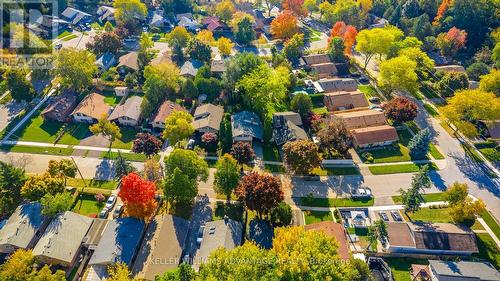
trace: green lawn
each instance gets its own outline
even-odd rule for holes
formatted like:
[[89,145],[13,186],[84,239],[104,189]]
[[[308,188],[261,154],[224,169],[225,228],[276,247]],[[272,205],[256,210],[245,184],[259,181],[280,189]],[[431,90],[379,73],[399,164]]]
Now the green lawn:
[[71,148],[64,148],[48,147],[44,147],[24,146],[20,145],[10,146],[4,145],[0,147],[0,150],[7,151],[7,152],[24,153],[39,154],[54,155],[67,156],[72,155],[74,150]]
[[[450,213],[451,209],[447,207],[448,208],[438,208],[434,209],[428,208],[422,208],[414,213],[403,213],[408,221],[416,221],[438,223],[453,223]],[[470,227],[474,229],[484,229],[480,223],[476,219],[475,221],[465,222],[462,224],[465,226]]]
[[434,159],[439,160],[445,159],[445,158],[442,154],[437,148],[434,144],[430,143],[429,146],[429,152]]
[[263,146],[263,156],[265,161],[273,161],[280,162],[281,160],[279,154],[278,149],[274,143],[264,143]]
[[102,26],[97,22],[93,22],[91,25],[91,28],[95,30],[103,30],[104,27]]
[[104,100],[105,103],[111,106],[115,106],[116,105],[120,102],[121,98],[117,97],[114,92],[110,91],[103,91],[102,94],[105,97]]
[[65,31],[58,35],[57,38],[58,39],[59,39],[63,38],[72,34],[72,32],[65,30]]
[[90,194],[80,194],[72,209],[72,211],[86,216],[94,215],[98,215],[98,214],[103,206],[104,206],[104,201],[100,204],[96,201],[94,195]]
[[[434,193],[424,194],[422,195],[424,199],[425,202],[432,202],[445,201],[445,193],[443,192],[437,192],[439,193]],[[395,204],[399,204],[402,203],[402,199],[401,196],[397,195],[399,196],[392,196],[392,198]]]
[[475,161],[479,163],[483,163],[484,161],[476,151],[467,144],[462,143],[461,145],[467,155]]
[[388,264],[391,269],[393,276],[394,281],[412,281],[411,274],[410,275],[411,268],[411,264],[418,264],[427,265],[429,264],[428,260],[423,259],[405,258],[401,258],[383,258]]
[[500,250],[493,239],[489,234],[485,233],[476,233],[476,241],[479,249],[479,253],[472,255],[481,259],[485,259],[489,261],[498,269],[500,269]]
[[67,36],[61,39],[64,41],[69,41],[73,39],[79,37],[75,34],[70,34],[72,35]]
[[486,211],[482,213],[481,216],[486,223],[491,229],[497,237],[498,238],[500,239],[500,227],[496,221],[489,212],[490,211]]
[[376,97],[377,95],[377,93],[375,89],[372,85],[359,85],[358,87],[359,91],[363,92],[365,94],[366,98]]
[[[121,155],[125,160],[137,162],[144,162],[149,159],[143,154],[129,153],[121,153]],[[118,153],[116,152],[111,152],[107,151],[101,153],[100,158],[104,158],[114,160],[118,158]]]
[[330,211],[312,211],[306,210],[305,212],[304,210],[305,221],[305,225],[324,221],[333,221],[333,219],[332,215]]
[[282,165],[273,165],[265,164],[264,166],[264,170],[271,173],[285,173],[286,171],[285,167]]
[[[381,166],[374,166],[368,167],[371,173],[375,175],[389,174],[404,173],[411,173],[418,172],[422,166],[426,165],[424,164],[416,164],[410,163],[412,164],[387,165]],[[433,162],[431,166],[430,164],[430,169],[433,170],[438,170],[438,168]]]
[[301,206],[320,207],[360,207],[373,206],[374,202],[374,198],[368,199],[359,199],[337,198],[338,199],[332,198],[316,198],[302,197],[298,197]]
[[319,107],[313,108],[312,112],[313,111],[316,114],[320,115],[327,114],[329,112],[326,106],[322,106],[324,107]]
[[327,167],[323,168],[317,168],[312,171],[312,174],[320,176],[324,176],[345,175],[359,175],[359,170],[355,167]]
[[117,181],[104,181],[92,179],[85,179],[85,183],[81,178],[68,178],[67,181],[67,186],[75,187],[79,189],[86,186],[87,188],[91,188],[102,189],[111,190],[115,189],[117,185]]
[[137,135],[138,131],[132,128],[120,128],[120,129],[122,136],[120,139],[114,141],[112,145],[112,148],[123,149],[131,149],[133,141],[136,137],[136,133]]
[[216,204],[215,209],[213,213],[213,220],[220,220],[224,219],[225,214],[226,215],[231,219],[242,222],[243,220],[243,208],[241,204],[231,204],[227,205],[226,203],[221,201],[217,201]]
[[[378,149],[370,150],[366,151],[372,155],[374,159],[373,163],[381,163],[402,162],[411,161],[411,158],[409,154],[409,150],[407,146],[412,137],[412,135],[408,130],[404,129],[405,130],[397,130],[400,139],[396,146],[391,146]],[[365,151],[361,151],[357,151],[358,155],[362,156]]]
[[490,161],[495,162],[500,162],[500,151],[495,148],[483,148],[481,149],[478,150]]
[[439,116],[439,112],[432,106],[426,103],[424,103],[424,107],[429,114],[433,117],[435,117]]

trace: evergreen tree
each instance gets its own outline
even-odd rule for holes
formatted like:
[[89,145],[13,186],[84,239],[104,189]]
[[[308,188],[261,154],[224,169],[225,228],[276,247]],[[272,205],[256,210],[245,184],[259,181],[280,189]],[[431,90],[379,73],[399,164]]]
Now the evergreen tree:
[[411,186],[407,191],[400,189],[403,204],[405,205],[405,212],[414,212],[420,210],[420,204],[424,203],[424,199],[421,193],[425,188],[430,188],[431,184],[430,178],[428,176],[429,166],[425,165],[418,173],[413,176]]
[[410,156],[414,159],[425,159],[427,154],[429,150],[429,146],[431,139],[430,131],[426,128],[427,129],[422,130],[415,135],[413,137],[410,141],[408,145],[408,147],[410,151]]

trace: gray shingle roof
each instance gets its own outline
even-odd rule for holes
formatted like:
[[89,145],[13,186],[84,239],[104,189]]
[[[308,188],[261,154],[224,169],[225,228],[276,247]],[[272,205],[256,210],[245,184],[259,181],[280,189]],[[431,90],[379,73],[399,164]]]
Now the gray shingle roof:
[[113,111],[110,115],[108,119],[113,120],[117,119],[121,117],[127,117],[134,120],[139,120],[141,112],[141,110],[142,98],[137,96],[132,96],[125,101],[125,103],[118,105]]
[[463,261],[455,262],[449,261],[429,260],[429,264],[431,269],[434,273],[439,275],[440,280],[476,280],[493,281],[500,280],[500,274],[490,263],[484,262],[473,262]]
[[14,212],[9,218],[4,226],[0,230],[0,250],[5,245],[10,245],[19,248],[27,248],[37,233],[44,224],[45,219],[41,212],[42,206],[39,202],[19,205]]
[[231,116],[231,120],[232,134],[233,138],[238,137],[244,135],[248,135],[260,140],[264,139],[263,138],[263,126],[261,121],[257,114],[247,111],[242,111]]
[[275,113],[273,116],[273,137],[275,141],[278,146],[284,145],[286,142],[298,140],[304,140],[308,139],[308,136],[304,129],[298,126],[302,125],[302,121],[299,114],[290,112],[285,112],[281,113]]
[[201,68],[203,65],[203,63],[199,61],[195,60],[188,60],[183,64],[181,68],[180,73],[181,76],[185,76],[188,75],[193,77],[196,76],[197,73],[200,67]]
[[113,264],[123,262],[129,266],[133,258],[139,245],[144,227],[144,222],[134,218],[121,218],[109,222],[94,253],[91,258],[89,264],[92,265],[96,264],[105,265]]
[[77,254],[83,239],[87,233],[93,221],[91,218],[68,211],[59,215],[53,219],[46,229],[44,233],[33,250],[33,254],[36,256],[43,256],[52,259],[68,263],[71,263],[75,256]]

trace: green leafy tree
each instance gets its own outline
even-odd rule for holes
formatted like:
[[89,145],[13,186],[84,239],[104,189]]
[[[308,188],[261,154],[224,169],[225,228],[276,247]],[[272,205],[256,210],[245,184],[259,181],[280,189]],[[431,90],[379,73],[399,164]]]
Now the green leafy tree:
[[286,41],[284,45],[283,52],[288,59],[289,60],[293,62],[296,62],[303,55],[304,39],[304,34],[302,34],[296,33],[298,34],[294,34],[291,38]]
[[435,88],[440,95],[444,97],[452,97],[455,93],[457,91],[461,90],[468,89],[469,85],[469,80],[466,73],[456,72],[447,72],[440,80],[440,81],[435,84]]
[[21,190],[21,196],[32,201],[37,201],[41,199],[44,195],[49,194],[54,195],[63,192],[65,189],[64,183],[62,179],[58,177],[54,177],[47,173],[42,174],[34,176],[28,178]]
[[165,128],[163,133],[163,137],[168,140],[173,145],[177,144],[181,140],[186,139],[194,133],[194,129],[192,123],[193,118],[190,114],[183,111],[175,111],[169,115],[165,121]]
[[490,71],[490,70],[489,66],[482,62],[476,62],[467,67],[467,75],[471,80],[475,81],[479,81],[481,76],[488,74]]
[[340,37],[333,37],[329,44],[328,54],[329,53],[331,59],[335,62],[344,62],[345,60],[344,50],[345,50],[344,40]]
[[78,50],[71,48],[64,48],[57,53],[55,65],[53,70],[55,75],[59,76],[61,79],[61,84],[69,88],[77,90],[82,90],[88,87],[92,84],[92,79],[98,71],[97,67],[94,63],[96,59],[93,54],[86,50]]
[[49,161],[48,166],[48,171],[47,171],[51,176],[55,177],[59,177],[64,179],[64,185],[66,186],[67,179],[68,177],[73,178],[75,178],[77,172],[77,168],[73,161],[72,161],[68,159],[61,159],[60,161],[52,160]]
[[191,36],[185,27],[179,26],[177,26],[168,34],[167,39],[170,45],[174,45],[179,47],[182,53],[182,49],[185,48],[190,40]]
[[229,154],[225,154],[219,158],[216,164],[216,170],[214,177],[214,189],[217,193],[224,194],[229,202],[231,198],[231,195],[235,189],[238,185],[240,177],[238,166],[238,162]]
[[292,173],[302,175],[306,175],[310,173],[313,169],[320,167],[322,161],[322,157],[319,153],[319,149],[317,145],[313,142],[308,140],[296,140],[298,141],[288,142],[283,146],[283,151],[284,161],[287,167]]
[[378,55],[380,60],[383,55],[387,55],[390,50],[392,45],[403,37],[403,32],[400,30],[392,26],[388,27],[380,28],[374,28],[370,30],[366,29],[361,31],[357,34],[356,40],[357,42],[356,46],[356,50],[364,55],[365,59],[365,63],[364,68],[365,70],[370,61],[374,55]]
[[42,205],[42,215],[52,217],[59,213],[67,211],[71,209],[73,202],[73,196],[69,191],[63,191],[65,192],[54,194],[55,195],[50,194],[46,194],[42,197],[40,201]]
[[489,74],[481,76],[480,81],[480,88],[482,91],[495,93],[497,97],[500,97],[500,70],[494,69],[489,73]]
[[39,270],[37,270],[38,261],[30,250],[19,249],[9,256],[4,264],[0,265],[0,280],[13,281],[23,281],[27,280],[40,281],[44,280],[47,281],[64,281],[66,280],[64,271],[58,270],[53,273],[49,266],[45,265]]
[[304,93],[299,93],[292,98],[291,103],[291,109],[296,112],[300,114],[300,115],[303,120],[309,118],[309,117],[312,112],[313,106],[312,101],[309,95]]
[[144,68],[144,76],[145,80],[143,88],[144,92],[144,97],[141,105],[142,115],[148,117],[152,115],[160,104],[169,97],[173,98],[178,90],[180,81],[180,71],[178,67],[171,62],[164,62],[157,65],[149,65]]
[[248,52],[242,52],[244,53],[239,53],[230,59],[227,65],[227,69],[223,76],[223,82],[227,90],[234,91],[235,86],[240,79],[246,74],[250,73],[257,69],[260,66],[265,64],[265,61],[260,57],[252,53]]
[[164,192],[170,202],[191,202],[198,192],[198,181],[207,181],[208,177],[208,165],[205,160],[200,158],[194,151],[181,149],[175,149],[165,160],[165,167],[166,175],[164,185]]
[[445,193],[445,197],[451,208],[450,215],[454,222],[460,223],[467,222],[473,222],[475,218],[486,210],[485,205],[481,200],[468,197],[468,188],[467,184],[455,182],[448,189]]
[[126,29],[133,34],[140,32],[140,22],[145,19],[147,13],[147,9],[146,5],[139,0],[116,0],[113,2],[113,6],[116,10],[115,15],[115,19],[118,25]]
[[428,128],[425,128],[413,136],[408,145],[409,151],[409,153],[412,159],[426,159],[427,155],[429,151],[429,147],[431,140],[431,134]]
[[161,275],[156,277],[156,281],[188,281],[195,280],[196,274],[196,273],[192,267],[192,266],[186,263],[181,263],[178,267],[172,270],[168,271],[162,276]]
[[189,42],[187,46],[187,52],[189,55],[191,59],[193,59],[206,63],[210,62],[211,58],[211,47],[208,45],[202,42],[198,39],[196,38],[192,38]]
[[181,86],[180,93],[186,98],[196,99],[199,95],[198,89],[197,88],[193,80],[188,78],[189,79],[185,79]]
[[245,16],[236,22],[236,29],[233,29],[236,43],[237,42],[244,45],[248,44],[255,39],[255,32],[253,28],[253,18],[250,16]]
[[24,169],[14,167],[13,165],[5,163],[0,161],[0,217],[10,213],[14,211],[17,206],[21,203],[21,189],[26,181],[26,177]]
[[284,202],[280,202],[278,206],[272,210],[270,215],[271,217],[271,222],[272,222],[274,226],[280,226],[278,227],[288,226],[290,225],[293,217],[292,209],[291,206]]
[[467,184],[455,182],[446,190],[445,195],[445,199],[449,204],[453,206],[461,203],[465,201],[465,200],[468,196],[468,188]]
[[111,149],[112,143],[117,139],[121,139],[122,135],[119,127],[113,123],[109,121],[106,115],[103,115],[98,121],[98,122],[88,128],[96,136],[101,134],[109,140],[109,148],[111,152]]
[[31,83],[26,79],[26,75],[25,71],[21,70],[22,69],[11,68],[4,74],[6,81],[7,89],[10,91],[12,98],[18,101],[24,100],[30,102],[34,98],[36,94],[34,89]]
[[418,84],[417,83],[418,77],[416,73],[416,69],[417,63],[405,56],[400,56],[395,58],[384,61],[380,65],[380,74],[378,78],[379,86],[386,89],[390,91],[402,91],[412,93],[416,92],[418,88]]
[[234,5],[231,0],[223,0],[223,1],[218,4],[217,4],[215,13],[221,20],[225,22],[229,22],[232,18],[235,11],[235,9]]

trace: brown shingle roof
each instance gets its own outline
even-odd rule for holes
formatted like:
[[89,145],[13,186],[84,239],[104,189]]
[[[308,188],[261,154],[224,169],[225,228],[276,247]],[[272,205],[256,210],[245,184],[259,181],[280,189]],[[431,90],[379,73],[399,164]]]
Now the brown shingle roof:
[[399,138],[396,130],[394,127],[387,125],[378,126],[363,128],[355,129],[351,132],[353,136],[355,143],[359,146],[370,144],[380,143],[390,141],[397,141]]
[[337,70],[335,64],[330,62],[326,63],[323,63],[311,65],[311,69],[317,73],[319,75],[335,75],[337,74]]
[[166,100],[160,107],[155,115],[152,119],[152,122],[156,123],[157,122],[165,122],[165,119],[174,111],[183,111],[188,112],[185,108],[178,104],[169,100]]
[[328,54],[311,54],[313,55],[304,56],[303,59],[306,64],[309,65],[317,64],[328,63],[330,62],[330,58],[329,58]]
[[222,120],[224,114],[224,110],[222,107],[211,104],[205,104],[196,108],[194,115],[194,119],[192,124],[195,130],[202,129],[200,128],[208,127],[213,129],[217,131],[220,129],[220,124]]
[[136,52],[131,52],[129,53],[124,55],[119,58],[119,63],[117,67],[125,66],[136,71],[139,70],[138,61],[138,53]]
[[374,110],[362,110],[358,111],[354,111],[342,113],[338,113],[334,114],[336,116],[342,119],[345,123],[348,129],[355,129],[367,127],[377,126],[381,126],[386,124],[386,118],[383,112],[381,112]]
[[76,115],[74,114],[80,113],[92,118],[97,119],[101,118],[103,115],[108,114],[109,110],[110,110],[110,106],[104,102],[105,97],[99,94],[95,93],[91,93],[84,98],[71,114],[72,115]]
[[462,228],[456,225],[447,223],[429,223],[425,224],[409,224],[409,226],[413,231],[415,239],[416,249],[442,250],[478,253],[478,248],[476,243],[475,234],[470,229]]
[[403,222],[386,222],[387,226],[388,238],[390,245],[396,247],[410,247],[415,248],[415,243],[411,233],[411,231],[407,223]]
[[327,235],[334,238],[338,241],[339,245],[338,251],[341,258],[345,260],[349,259],[349,250],[344,227],[340,224],[334,222],[326,221],[324,222],[315,223],[304,226],[305,230],[323,231]]
[[47,118],[57,119],[57,120],[61,121],[65,119],[75,107],[77,100],[77,96],[74,92],[70,91],[66,91],[61,94],[55,97],[54,101],[40,114]]
[[365,97],[363,93],[357,90],[355,91],[342,91],[326,93],[324,97],[325,104],[330,111],[335,111],[345,109],[349,109],[367,107],[369,106],[369,104]]

